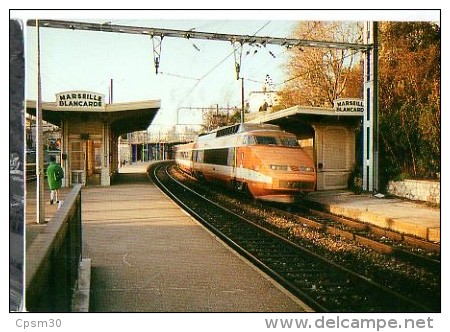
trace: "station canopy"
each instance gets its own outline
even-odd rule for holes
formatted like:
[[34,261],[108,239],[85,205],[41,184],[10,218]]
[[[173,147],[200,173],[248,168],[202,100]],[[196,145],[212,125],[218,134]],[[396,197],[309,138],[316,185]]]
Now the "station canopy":
[[[42,103],[42,108],[43,120],[57,126],[61,126],[62,120],[69,118],[71,115],[79,117],[83,120],[88,121],[98,121],[110,123],[111,129],[116,135],[120,135],[136,131],[146,130],[153,120],[160,108],[160,100],[146,100],[146,101],[106,104],[103,108],[91,111],[87,111],[83,109],[78,110],[66,110],[61,108],[57,102],[46,102]],[[26,104],[28,114],[36,115],[36,101],[32,101],[28,100]]]
[[314,107],[295,106],[287,109],[272,113],[267,114],[247,122],[254,123],[266,123],[275,124],[289,131],[298,128],[303,125],[315,123],[332,124],[342,123],[340,124],[357,125],[362,121],[363,112],[359,111],[338,111],[332,108]]

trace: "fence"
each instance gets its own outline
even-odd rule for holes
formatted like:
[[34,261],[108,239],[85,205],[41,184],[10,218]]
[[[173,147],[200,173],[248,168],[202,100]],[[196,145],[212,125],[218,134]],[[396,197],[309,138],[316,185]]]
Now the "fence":
[[26,294],[25,309],[30,312],[70,312],[72,299],[78,276],[78,269],[81,258],[82,239],[81,224],[81,185],[76,185],[65,198],[64,203],[44,229],[27,249],[26,270]]

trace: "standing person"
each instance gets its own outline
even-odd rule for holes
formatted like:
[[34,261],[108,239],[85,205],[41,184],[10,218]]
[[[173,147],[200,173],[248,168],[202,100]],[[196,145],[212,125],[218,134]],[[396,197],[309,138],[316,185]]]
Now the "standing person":
[[59,189],[62,185],[62,178],[64,177],[64,173],[62,167],[56,162],[56,158],[52,155],[50,158],[50,163],[47,169],[47,178],[50,191],[51,189],[50,196],[50,204],[53,204],[53,202],[59,203]]

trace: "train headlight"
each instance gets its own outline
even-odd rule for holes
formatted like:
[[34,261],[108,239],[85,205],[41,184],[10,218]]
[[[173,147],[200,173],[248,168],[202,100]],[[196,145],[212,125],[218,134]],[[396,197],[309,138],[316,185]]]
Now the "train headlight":
[[302,166],[300,166],[300,171],[303,172],[314,172],[314,167]]
[[272,170],[281,171],[290,171],[290,167],[287,165],[270,165],[270,167]]

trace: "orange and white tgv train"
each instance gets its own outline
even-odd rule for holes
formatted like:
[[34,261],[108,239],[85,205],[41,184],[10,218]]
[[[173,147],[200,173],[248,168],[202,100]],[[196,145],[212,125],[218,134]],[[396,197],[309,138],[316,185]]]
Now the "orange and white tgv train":
[[288,203],[292,203],[299,194],[314,191],[316,183],[316,174],[313,161],[299,145],[295,135],[281,130],[279,126],[266,124],[252,124],[244,123],[218,129],[210,133],[199,136],[194,142],[175,146],[175,161],[180,168],[198,179],[219,182],[238,190],[246,190],[256,199]]

